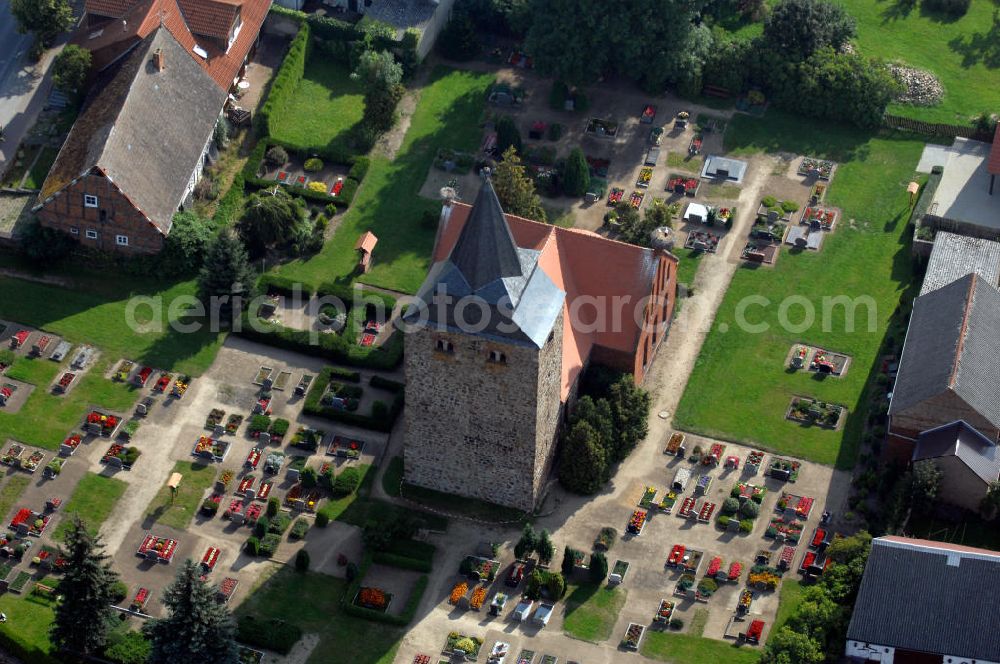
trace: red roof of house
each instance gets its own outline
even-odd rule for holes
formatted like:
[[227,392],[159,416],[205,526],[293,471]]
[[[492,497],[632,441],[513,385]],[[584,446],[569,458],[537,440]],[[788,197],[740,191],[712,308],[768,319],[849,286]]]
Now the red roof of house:
[[367,254],[370,254],[376,246],[378,239],[371,231],[367,231],[358,238],[355,246],[355,250],[363,251]]
[[[589,231],[545,224],[506,213],[509,229],[518,247],[541,251],[537,264],[566,295],[564,306],[565,320],[570,320],[570,308],[578,296],[604,298],[606,321],[616,320],[613,297],[629,296],[628,305],[635,305],[651,295],[660,252],[612,240]],[[594,347],[599,346],[632,354],[636,353],[642,330],[640,322],[631,315],[620,315],[622,324],[617,330],[613,324],[599,331],[589,331],[592,311],[595,317],[597,312],[588,305],[574,312],[583,325],[563,325],[562,395],[566,397]],[[473,208],[465,203],[454,203],[449,220],[437,242],[432,260],[437,262],[448,258]],[[669,254],[665,254],[672,260],[677,260]]]
[[[73,41],[95,53],[95,64],[99,69],[105,67],[149,34],[162,23],[191,56],[200,64],[220,87],[228,91],[234,83],[258,35],[273,0],[87,0],[87,10],[102,15],[110,11],[116,11],[114,18],[122,18],[125,24],[112,23],[97,29],[83,29],[75,35]],[[206,40],[198,41],[198,34],[227,40],[238,10],[241,16],[242,26],[237,37],[227,52]],[[202,57],[194,51],[197,45],[208,57]]]
[[1000,123],[998,123],[994,139],[988,164],[988,171],[992,174],[1000,174]]

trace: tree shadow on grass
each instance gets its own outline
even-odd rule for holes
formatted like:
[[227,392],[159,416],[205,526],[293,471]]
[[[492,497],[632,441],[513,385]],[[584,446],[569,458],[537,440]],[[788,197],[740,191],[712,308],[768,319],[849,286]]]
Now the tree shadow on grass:
[[980,63],[990,69],[1000,68],[1000,10],[993,11],[992,26],[987,30],[953,38],[948,42],[949,48],[953,51],[962,56],[962,66],[968,68]]
[[912,12],[917,6],[917,0],[893,0],[881,11],[882,20],[883,24],[898,20],[902,20],[908,18]]

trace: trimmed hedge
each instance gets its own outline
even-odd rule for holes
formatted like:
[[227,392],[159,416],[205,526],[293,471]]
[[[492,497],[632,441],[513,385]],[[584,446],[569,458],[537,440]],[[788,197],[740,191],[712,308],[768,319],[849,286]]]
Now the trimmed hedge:
[[256,319],[252,327],[249,312],[244,312],[240,327],[235,333],[245,338],[272,346],[323,358],[338,363],[375,369],[393,369],[401,362],[403,351],[402,333],[396,332],[381,347],[373,348],[364,348],[338,335],[320,334],[316,343],[312,343],[313,331],[297,330],[274,323]]
[[396,393],[402,392],[405,388],[405,384],[401,382],[385,378],[378,374],[371,376],[370,383],[371,388],[377,388]]
[[427,573],[432,572],[432,565],[428,562],[408,557],[387,552],[374,552],[373,559],[376,563],[403,569]]
[[287,296],[293,296],[295,293],[294,287],[299,285],[299,294],[305,298],[310,298],[313,294],[312,290],[307,285],[292,279],[273,273],[265,273],[258,279],[258,288],[261,292],[272,293]]
[[403,612],[398,616],[360,607],[354,604],[353,600],[362,586],[365,577],[371,565],[374,561],[372,554],[366,553],[359,568],[358,573],[353,582],[349,584],[341,601],[342,609],[350,615],[369,620],[394,625],[405,626],[412,621],[429,581],[429,577],[425,574],[420,576],[415,583]]
[[378,431],[389,432],[402,411],[404,395],[403,391],[397,392],[392,404],[389,408],[387,413],[379,413],[373,404],[372,415],[365,415],[325,406],[320,401],[332,378],[332,367],[325,367],[313,382],[306,396],[303,412],[307,414]]
[[[262,106],[258,114],[258,135],[264,136],[272,134],[271,121],[272,115],[278,116],[285,110],[291,97],[295,92],[304,75],[306,61],[310,47],[310,26],[305,22],[300,22],[300,28],[290,45],[287,53],[278,72],[273,78],[267,99]],[[255,169],[259,161],[253,165]]]
[[294,624],[278,619],[260,620],[251,615],[240,617],[237,623],[237,639],[243,643],[287,655],[303,635],[301,628]]
[[[356,24],[330,17],[309,14],[279,6],[275,2],[270,9],[272,13],[292,19],[302,25],[309,26],[317,40],[336,42],[355,42],[364,41],[366,36]],[[372,37],[371,50],[386,50],[396,52],[403,62],[416,61],[416,47],[418,43],[408,31],[401,41],[379,36]]]

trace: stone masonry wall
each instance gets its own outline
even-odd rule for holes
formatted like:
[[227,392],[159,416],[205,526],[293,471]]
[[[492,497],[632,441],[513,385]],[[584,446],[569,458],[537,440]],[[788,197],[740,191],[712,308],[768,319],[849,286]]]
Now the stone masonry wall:
[[[405,358],[406,388],[404,465],[406,482],[443,492],[472,497],[525,510],[533,509],[549,465],[559,407],[559,363],[558,335],[540,352],[531,348],[504,344],[466,335],[445,333],[427,329],[407,335]],[[438,338],[450,341],[455,349],[449,353],[436,350]],[[505,365],[489,361],[490,349],[506,354]],[[550,422],[543,431],[538,430],[538,421]]]
[[557,438],[562,415],[561,390],[562,384],[563,324],[564,318],[561,314],[557,320],[551,339],[541,350],[539,357],[539,375],[536,401],[537,406],[535,463],[533,482],[533,492],[536,502],[540,496],[550,471],[557,446]]

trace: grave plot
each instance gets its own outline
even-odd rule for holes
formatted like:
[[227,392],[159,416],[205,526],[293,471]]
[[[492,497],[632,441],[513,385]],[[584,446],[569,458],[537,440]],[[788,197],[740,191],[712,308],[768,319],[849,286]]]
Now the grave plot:
[[811,359],[808,364],[808,370],[822,374],[828,374],[839,377],[845,375],[850,364],[850,356],[814,347]]
[[710,253],[716,253],[721,239],[720,235],[704,231],[689,231],[684,246],[688,250]]
[[0,412],[11,414],[19,412],[30,396],[34,389],[34,385],[6,377],[0,378]]
[[66,457],[71,456],[75,453],[77,449],[83,442],[83,434],[74,432],[67,437],[60,446],[59,454]]
[[671,173],[668,177],[666,191],[679,196],[684,196],[695,197],[700,189],[701,183],[700,179],[681,174]]
[[741,258],[747,262],[761,264],[771,266],[775,264],[780,254],[779,247],[769,242],[763,242],[756,240],[750,240],[744,247],[741,253]]
[[84,421],[83,428],[85,432],[95,435],[100,435],[105,437],[112,438],[116,435],[122,422],[122,418],[107,412],[95,409],[88,413]]
[[20,508],[15,514],[8,527],[20,537],[31,536],[36,537],[40,537],[47,527],[51,520],[50,516],[46,514],[34,511],[28,508]]
[[199,437],[192,451],[194,456],[212,461],[222,462],[225,458],[231,446],[229,442],[224,440],[218,439],[203,435]]
[[136,552],[137,556],[165,564],[170,563],[176,550],[178,543],[177,541],[169,538],[159,537],[148,532]]
[[810,178],[817,178],[824,181],[831,180],[835,171],[837,164],[832,161],[809,157],[804,157],[800,163],[797,170],[797,175]]
[[339,435],[335,435],[328,446],[326,451],[326,455],[350,459],[359,459],[365,447],[365,441],[349,438]]
[[840,210],[836,208],[816,205],[806,207],[803,211],[800,220],[800,225],[806,226],[813,230],[820,230],[829,232],[833,231],[840,216]]
[[696,575],[700,566],[701,562],[704,557],[704,552],[679,544],[675,544],[671,549],[666,562],[666,567],[687,574]]
[[847,409],[839,405],[821,401],[808,397],[794,396],[786,413],[786,419],[806,425],[815,426],[833,430],[840,428],[846,418]]
[[786,492],[781,495],[776,504],[776,511],[790,517],[796,517],[805,520],[809,517],[815,500],[811,497],[805,496],[800,496]]

